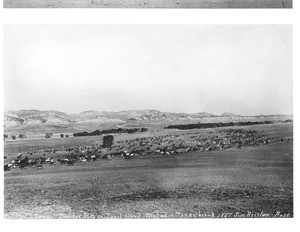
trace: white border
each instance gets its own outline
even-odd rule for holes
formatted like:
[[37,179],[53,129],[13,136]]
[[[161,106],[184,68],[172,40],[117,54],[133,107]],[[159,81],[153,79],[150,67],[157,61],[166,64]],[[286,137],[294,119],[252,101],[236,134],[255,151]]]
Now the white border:
[[[3,25],[6,24],[293,24],[293,39],[294,43],[293,48],[294,52],[293,56],[294,82],[294,175],[294,219],[211,219],[157,220],[47,220],[3,220],[3,195],[0,194],[1,229],[6,231],[20,231],[24,230],[49,232],[55,230],[82,231],[94,231],[98,230],[109,231],[123,231],[125,228],[131,231],[213,231],[222,231],[226,230],[235,231],[294,231],[299,227],[299,209],[300,203],[298,195],[299,195],[299,160],[297,156],[299,148],[298,139],[299,126],[298,122],[299,112],[298,100],[300,95],[299,76],[300,45],[300,13],[297,7],[298,0],[294,0],[294,9],[219,9],[172,9],[168,10],[164,9],[4,9],[0,8],[0,18],[1,22],[0,27],[1,32],[0,41],[0,50],[1,54],[0,59],[1,83],[3,83]],[[0,187],[3,194],[3,172],[2,168]],[[3,93],[1,92],[0,98],[2,113],[3,111]],[[3,121],[3,115],[1,113],[0,120],[2,124]],[[1,144],[3,151],[2,137]],[[1,124],[1,133],[3,129]]]

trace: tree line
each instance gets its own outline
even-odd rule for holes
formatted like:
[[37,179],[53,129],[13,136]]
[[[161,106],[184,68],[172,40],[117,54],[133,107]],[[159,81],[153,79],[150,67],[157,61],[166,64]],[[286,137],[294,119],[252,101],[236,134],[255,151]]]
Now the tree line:
[[249,121],[247,122],[239,122],[233,123],[235,122],[221,123],[223,122],[215,123],[206,123],[188,124],[174,125],[170,125],[166,127],[163,128],[165,129],[177,129],[181,130],[192,129],[211,128],[219,127],[238,126],[245,126],[261,124],[273,124],[273,121],[252,122]]
[[[11,135],[11,139],[14,140],[18,139],[16,138],[22,139],[27,137],[23,134],[20,134],[16,136],[17,135],[12,134],[14,135]],[[9,135],[8,134],[4,134],[3,138],[4,140],[4,141],[9,138]]]
[[90,132],[81,132],[73,133],[74,138],[75,137],[82,136],[96,136],[106,134],[115,134],[126,133],[131,134],[139,132],[146,132],[149,130],[146,128],[130,128],[126,129],[122,128],[117,128],[119,129],[113,129],[101,130],[97,130]]

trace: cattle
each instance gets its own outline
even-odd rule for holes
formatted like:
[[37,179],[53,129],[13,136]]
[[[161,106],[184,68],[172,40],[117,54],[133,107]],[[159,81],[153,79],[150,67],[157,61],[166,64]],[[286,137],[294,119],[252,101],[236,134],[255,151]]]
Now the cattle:
[[38,169],[43,169],[43,165],[41,164],[39,164],[35,167]]
[[[142,137],[142,138],[127,139],[118,141],[110,148],[104,149],[99,145],[64,147],[58,150],[56,149],[39,149],[45,153],[37,160],[28,160],[28,157],[22,160],[22,153],[18,154],[16,159],[11,162],[10,167],[19,167],[22,169],[31,166],[36,166],[37,168],[45,164],[54,164],[53,157],[46,157],[46,153],[57,153],[63,151],[68,152],[64,159],[60,159],[58,155],[57,163],[70,165],[74,165],[75,162],[96,162],[99,158],[103,159],[110,160],[114,157],[122,157],[125,159],[131,159],[135,157],[147,155],[169,156],[174,155],[180,155],[192,152],[210,152],[216,150],[223,150],[233,148],[242,149],[251,146],[256,146],[267,145],[271,143],[293,142],[292,138],[276,138],[267,136],[261,131],[238,129],[218,129],[215,131],[210,131],[203,133],[201,131],[178,134]],[[32,152],[27,152],[27,154],[31,155],[37,151]]]
[[10,171],[11,169],[11,168],[8,164],[4,164],[4,171]]
[[70,166],[74,165],[74,160],[69,160],[68,159],[67,164]]

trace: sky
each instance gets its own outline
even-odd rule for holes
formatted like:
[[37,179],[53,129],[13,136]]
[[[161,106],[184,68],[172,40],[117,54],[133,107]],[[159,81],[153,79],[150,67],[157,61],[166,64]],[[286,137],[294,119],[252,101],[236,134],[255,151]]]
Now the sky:
[[188,113],[205,112],[218,114],[229,112],[244,115],[273,114],[293,114],[292,43],[292,26],[288,25],[4,25],[4,110],[36,109],[41,110],[56,110],[68,113],[77,113],[88,110],[110,111],[152,109],[168,112],[184,112]]

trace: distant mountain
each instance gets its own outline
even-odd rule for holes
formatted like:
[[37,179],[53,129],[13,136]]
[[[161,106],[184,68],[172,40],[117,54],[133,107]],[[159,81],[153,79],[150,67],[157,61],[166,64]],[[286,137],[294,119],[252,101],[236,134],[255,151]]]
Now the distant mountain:
[[246,121],[264,120],[272,118],[279,120],[291,119],[293,116],[278,115],[268,116],[264,115],[252,116],[243,116],[230,113],[224,113],[220,115],[217,115],[204,112],[198,113],[179,113],[163,112],[156,110],[147,110],[126,110],[117,112],[97,111],[85,111],[78,114],[69,114],[62,112],[51,110],[53,111],[28,110],[10,111],[4,112],[4,126],[5,131],[14,130],[19,130],[42,131],[49,130],[66,131],[70,131],[72,132],[97,127],[119,127],[142,126],[163,125],[194,122],[211,122]]
[[234,117],[232,118],[237,117],[243,117],[243,116],[231,113],[227,112],[224,113],[219,116],[224,117]]
[[49,111],[29,110],[21,110],[19,111],[8,111],[4,113],[4,126],[8,126],[5,124],[12,125],[33,124],[56,123],[66,123],[71,122],[71,120],[68,114],[62,112],[56,111]]
[[26,110],[14,111],[8,111],[4,113],[4,126],[13,126],[29,124],[61,124],[89,122],[110,123],[125,123],[129,121],[145,121],[149,122],[156,121],[167,121],[190,120],[199,120],[205,118],[209,118],[218,117],[217,115],[206,113],[196,113],[192,114],[186,113],[173,113],[161,112],[157,110],[145,110],[129,110],[116,112],[96,111],[85,111],[78,114],[68,114],[63,112],[55,111]]

